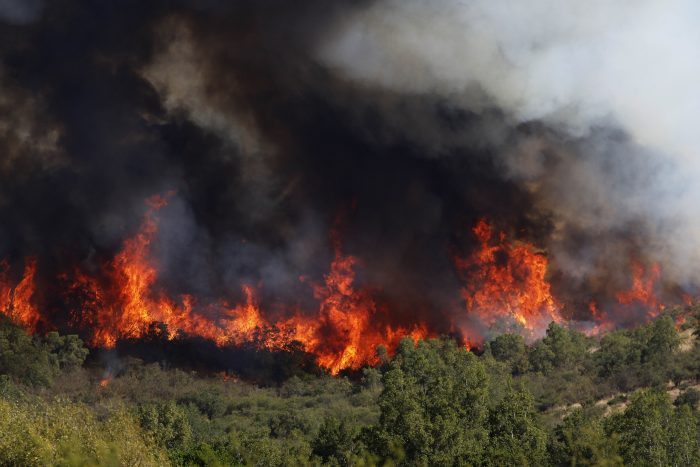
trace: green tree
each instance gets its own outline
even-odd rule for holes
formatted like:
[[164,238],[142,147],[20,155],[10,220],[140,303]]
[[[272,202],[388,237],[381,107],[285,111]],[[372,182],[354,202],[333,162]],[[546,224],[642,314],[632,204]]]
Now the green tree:
[[458,348],[453,340],[436,340],[420,341],[416,346],[411,339],[404,339],[382,378],[384,388],[379,398],[380,414],[380,425],[364,431],[363,438],[370,451],[383,459],[403,457],[402,463],[406,465],[452,465],[479,464],[484,460],[482,456],[487,437],[485,426],[487,411],[487,393],[488,381],[484,367],[477,357],[463,348]]
[[527,357],[527,350],[524,339],[521,335],[508,333],[497,336],[494,340],[489,343],[489,348],[494,358],[498,361],[506,363],[511,367],[511,371],[515,374],[521,374],[527,371],[529,365]]
[[515,391],[511,388],[503,399],[491,410],[488,418],[489,438],[487,457],[489,463],[495,465],[522,465],[539,466],[545,464],[546,456],[547,434],[538,424],[535,410],[532,395],[523,389]]
[[8,376],[18,382],[34,386],[49,386],[60,370],[72,370],[82,365],[88,353],[81,340],[75,335],[60,336],[57,332],[50,332],[45,338],[33,337],[29,335],[22,329],[0,314],[0,373]]
[[689,406],[693,410],[697,408],[700,401],[700,391],[694,388],[690,388],[677,397],[675,401],[674,400],[674,405],[678,407],[685,405]]
[[54,368],[49,357],[49,353],[35,342],[25,331],[14,324],[4,316],[0,316],[0,374],[6,374],[15,380],[26,384],[38,386],[47,386],[51,384],[54,373]]
[[553,371],[555,355],[548,345],[541,340],[532,345],[529,350],[528,360],[529,360],[532,370],[546,375]]
[[641,346],[631,337],[627,331],[616,331],[603,336],[600,342],[600,348],[595,353],[595,362],[598,369],[598,373],[603,377],[609,377],[617,374],[624,368],[639,364],[641,360]]
[[89,353],[88,349],[84,347],[83,342],[77,335],[69,335],[61,336],[56,332],[49,332],[43,341],[46,349],[49,353],[52,364],[63,370],[70,370],[81,367]]
[[554,430],[549,449],[551,463],[558,466],[622,466],[622,459],[618,452],[616,438],[608,438],[605,434],[601,417],[587,414],[579,408],[567,416]]
[[669,316],[665,315],[649,323],[646,330],[648,334],[646,344],[641,357],[643,363],[650,362],[663,364],[678,346],[680,339],[676,330],[674,320]]
[[587,355],[588,344],[587,339],[584,334],[574,330],[568,329],[554,322],[551,322],[542,341],[551,351],[553,355],[552,364],[556,367],[570,367],[582,361]]
[[645,466],[659,466],[670,465],[669,447],[670,443],[670,432],[669,427],[672,422],[673,408],[667,393],[656,390],[641,390],[633,395],[629,405],[624,412],[612,416],[607,420],[606,429],[608,436],[619,435],[620,451],[626,464]]
[[530,348],[528,357],[531,368],[536,372],[540,372],[546,375],[551,373],[555,369],[563,368],[572,370],[577,369],[580,364],[584,363],[588,355],[589,342],[585,335],[577,331],[566,328],[552,321],[547,329],[545,337],[536,343]]
[[312,453],[322,459],[325,464],[344,466],[350,465],[354,449],[354,437],[344,422],[341,421],[334,417],[326,417],[322,423],[317,435],[311,443]]
[[373,394],[380,393],[382,388],[381,377],[382,377],[381,373],[378,369],[369,367],[363,369],[362,386],[363,389]]
[[698,414],[688,405],[683,405],[674,411],[669,428],[669,442],[668,449],[669,465],[676,466],[681,466],[700,465],[700,450],[698,424]]
[[191,429],[185,411],[172,401],[167,401],[147,404],[142,404],[136,409],[137,418],[142,428],[152,435],[154,440],[158,445],[169,449],[180,448],[190,441],[191,435]]

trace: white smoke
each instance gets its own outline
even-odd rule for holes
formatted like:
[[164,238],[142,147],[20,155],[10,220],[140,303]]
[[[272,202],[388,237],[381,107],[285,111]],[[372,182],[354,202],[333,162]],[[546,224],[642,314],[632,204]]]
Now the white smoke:
[[[697,281],[700,277],[700,132],[697,127],[700,114],[700,3],[686,0],[383,0],[355,12],[336,28],[318,54],[329,67],[357,82],[412,94],[436,94],[470,110],[496,105],[513,125],[539,120],[563,136],[558,143],[535,138],[522,140],[505,155],[503,162],[513,177],[522,179],[561,225],[573,225],[590,231],[620,229],[633,222],[643,222],[650,235],[649,253],[664,264],[666,272]],[[621,143],[605,128],[620,128],[628,138]],[[558,162],[545,165],[543,153]],[[572,269],[584,267],[578,262]]]

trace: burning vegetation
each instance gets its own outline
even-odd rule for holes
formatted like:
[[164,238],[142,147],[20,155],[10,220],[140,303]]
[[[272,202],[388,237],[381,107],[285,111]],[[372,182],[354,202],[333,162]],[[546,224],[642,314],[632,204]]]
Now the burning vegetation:
[[562,322],[560,314],[561,305],[556,302],[550,291],[550,285],[546,278],[548,261],[544,254],[535,252],[534,247],[526,243],[510,243],[503,232],[494,235],[493,228],[482,218],[472,230],[478,242],[478,247],[469,258],[455,258],[455,264],[465,283],[462,293],[465,301],[467,314],[488,329],[501,322],[516,321],[531,338],[540,333],[551,321]]
[[[404,336],[417,340],[438,336],[439,332],[427,321],[392,323],[391,305],[376,301],[371,287],[357,283],[356,271],[361,265],[361,259],[343,253],[339,232],[331,234],[334,255],[322,282],[310,284],[318,309],[307,310],[275,304],[284,311],[276,319],[261,308],[257,294],[264,285],[241,284],[243,302],[233,304],[226,300],[202,302],[194,295],[170,296],[158,282],[158,267],[150,251],[158,236],[159,211],[167,205],[169,195],[148,198],[143,222],[135,235],[124,242],[120,251],[94,275],[79,269],[59,274],[59,289],[70,316],[68,327],[82,334],[93,347],[110,349],[123,339],[142,339],[160,325],[168,340],[194,336],[212,341],[219,347],[252,345],[272,351],[283,351],[296,343],[307,353],[314,355],[318,364],[334,375],[345,369],[353,370],[378,363],[377,348],[383,346],[392,352]],[[472,230],[476,243],[470,255],[453,259],[456,272],[462,280],[463,311],[451,313],[455,321],[449,325],[459,330],[455,335],[467,348],[480,347],[492,330],[514,330],[530,341],[542,336],[549,323],[567,321],[563,314],[564,305],[554,297],[548,277],[548,259],[544,253],[522,240],[513,241],[480,218]],[[655,294],[662,276],[659,265],[652,265],[647,271],[640,262],[631,262],[630,288],[615,293],[613,310],[600,310],[596,301],[590,301],[591,333],[615,327],[610,314],[619,315],[633,309],[645,319],[656,317],[663,308]],[[35,332],[39,323],[44,331],[56,326],[51,317],[41,314],[35,279],[37,260],[29,257],[19,282],[11,282],[8,261],[0,262],[0,311],[30,332]],[[310,282],[302,276],[301,283]]]
[[[493,16],[488,1],[468,8],[454,1],[447,10],[426,2],[374,6],[312,0],[301,6],[287,2],[155,2],[106,15],[98,5],[43,1],[22,19],[0,12],[0,30],[13,39],[0,42],[0,260],[0,311],[31,332],[78,332],[92,347],[119,350],[120,343],[160,338],[168,342],[196,341],[208,349],[250,348],[273,352],[301,350],[332,374],[378,363],[377,345],[392,353],[403,336],[415,339],[448,335],[464,347],[480,348],[496,334],[513,330],[530,342],[542,336],[550,322],[565,323],[590,333],[638,324],[699,291],[700,277],[697,216],[689,215],[696,201],[693,159],[666,141],[693,141],[688,135],[649,133],[687,126],[639,120],[685,107],[650,101],[630,119],[631,86],[618,87],[620,66],[581,73],[591,63],[607,64],[647,55],[626,53],[606,43],[587,51],[580,35],[603,30],[598,23],[579,29],[553,15],[525,15],[525,24],[543,22],[547,36]],[[650,13],[605,8],[604,14],[574,18],[585,22]],[[586,60],[571,74],[572,57],[591,57],[610,49],[615,59]],[[607,71],[607,90],[598,82],[562,83],[562,75],[585,80]],[[557,40],[576,47],[575,54],[549,55],[549,50],[561,51]],[[415,32],[416,14],[435,26]],[[631,72],[631,78],[649,77],[647,64]],[[333,221],[345,210],[351,211],[341,229]],[[605,38],[637,35],[635,28]],[[499,35],[518,31],[523,41]],[[484,23],[494,35],[479,37]],[[553,66],[553,74],[531,63]],[[648,99],[662,95],[655,85]]]

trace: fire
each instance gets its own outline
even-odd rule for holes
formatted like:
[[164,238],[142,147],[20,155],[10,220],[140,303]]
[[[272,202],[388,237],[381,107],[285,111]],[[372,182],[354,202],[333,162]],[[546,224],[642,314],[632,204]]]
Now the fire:
[[111,286],[106,290],[100,290],[96,282],[83,278],[77,278],[93,291],[91,295],[101,301],[102,307],[98,306],[93,345],[112,348],[120,338],[139,338],[147,333],[152,323],[163,323],[168,331],[168,338],[173,338],[179,333],[201,336],[213,340],[220,345],[234,343],[238,344],[251,339],[255,330],[264,324],[255,300],[253,287],[242,286],[247,299],[246,303],[227,309],[224,304],[216,304],[214,314],[222,315],[218,321],[194,312],[196,301],[191,295],[181,295],[177,301],[171,298],[163,291],[153,292],[159,274],[150,257],[150,247],[157,232],[156,212],[168,203],[165,197],[152,197],[147,202],[149,207],[142,226],[134,237],[125,241],[123,249],[115,258],[109,267],[108,282]]
[[191,299],[183,296],[181,305],[176,304],[161,293],[159,299],[152,298],[152,290],[157,278],[157,271],[149,260],[150,246],[157,232],[156,211],[165,205],[167,201],[164,197],[156,196],[147,201],[148,209],[143,223],[135,236],[125,241],[123,249],[117,255],[107,269],[109,287],[102,289],[98,282],[79,274],[74,287],[85,287],[98,302],[94,327],[93,345],[110,348],[114,346],[119,338],[135,338],[143,336],[152,322],[162,322],[172,331],[178,329],[184,315],[188,315],[191,309]]
[[616,294],[617,301],[622,305],[637,305],[645,308],[649,317],[655,317],[663,307],[659,304],[654,292],[655,285],[659,281],[661,274],[661,270],[659,264],[653,264],[647,272],[643,264],[637,261],[631,261],[632,283],[630,289]]
[[467,258],[456,258],[455,263],[457,268],[464,277],[466,284],[462,290],[468,314],[471,319],[475,318],[481,323],[491,327],[499,321],[511,319],[518,323],[530,334],[538,333],[552,321],[561,321],[558,304],[551,293],[550,285],[546,278],[548,260],[544,255],[537,253],[532,245],[522,242],[509,243],[504,232],[494,235],[492,227],[482,218],[472,230],[479,243],[479,248]]
[[36,273],[37,264],[35,258],[30,258],[26,260],[23,275],[20,281],[13,287],[8,277],[9,264],[5,261],[0,261],[0,311],[13,320],[21,325],[30,332],[34,332],[40,319],[40,315],[38,310],[32,301],[35,290],[34,278]]
[[[635,312],[643,312],[645,318],[652,319],[665,309],[664,305],[660,303],[655,294],[655,289],[661,278],[661,269],[658,263],[653,263],[647,268],[642,262],[633,259],[630,261],[631,281],[630,287],[615,294],[615,302],[607,306],[615,311],[611,315],[634,322],[641,318]],[[592,320],[597,324],[587,332],[590,336],[614,329],[616,324],[610,317],[611,313],[607,311],[602,311],[596,301],[590,301],[589,308]],[[683,294],[682,299],[687,305],[688,296]]]
[[332,373],[336,373],[342,368],[355,368],[374,356],[374,347],[378,342],[373,345],[370,341],[376,341],[377,337],[368,326],[370,318],[376,313],[376,305],[370,296],[362,291],[356,290],[353,285],[355,275],[354,270],[356,259],[351,256],[343,256],[337,248],[336,255],[331,267],[331,271],[325,276],[325,285],[315,287],[314,296],[321,301],[320,310],[321,321],[329,327],[337,341],[337,346],[331,343],[330,347],[339,347],[335,352],[322,353],[319,357],[319,363],[323,366],[329,368]]
[[427,326],[421,322],[408,327],[384,324],[385,314],[372,297],[368,289],[358,288],[355,283],[356,276],[355,269],[359,262],[356,257],[343,254],[338,236],[334,235],[335,254],[329,271],[324,277],[323,283],[313,285],[314,296],[319,302],[319,309],[316,316],[298,313],[290,318],[278,322],[276,326],[292,339],[301,343],[305,351],[316,354],[319,365],[325,368],[333,375],[344,369],[358,369],[365,365],[378,363],[376,348],[381,344],[390,351],[394,349],[402,338],[409,337],[415,341],[430,336]]
[[408,336],[418,339],[426,337],[427,333],[425,326],[417,325],[409,331],[401,327],[394,327],[387,325],[383,327],[375,325],[381,313],[377,305],[367,290],[358,289],[354,286],[355,278],[354,269],[358,262],[357,257],[342,255],[339,241],[335,240],[335,257],[331,265],[331,270],[325,277],[325,283],[314,286],[314,295],[320,302],[319,318],[321,330],[327,330],[326,339],[313,339],[309,349],[317,354],[319,364],[334,374],[345,368],[357,369],[366,364],[377,364],[376,347],[382,345],[391,348],[395,347],[402,338]]
[[[164,332],[163,338],[173,339],[179,336],[199,336],[222,346],[251,343],[262,349],[281,351],[294,346],[315,355],[320,366],[335,374],[345,369],[358,369],[365,365],[378,363],[376,348],[382,344],[391,353],[403,337],[417,340],[435,336],[435,332],[427,324],[418,320],[396,323],[388,305],[377,300],[374,288],[358,283],[357,272],[362,260],[344,252],[337,231],[331,236],[334,254],[328,271],[318,283],[302,278],[302,283],[308,283],[318,304],[316,309],[304,310],[273,302],[277,318],[272,320],[258,302],[258,293],[263,284],[242,284],[243,299],[239,304],[223,300],[201,303],[192,295],[172,296],[158,286],[158,265],[150,254],[158,232],[158,211],[167,205],[169,195],[149,198],[144,218],[138,231],[123,243],[121,250],[109,261],[104,262],[98,272],[89,274],[79,268],[58,275],[64,302],[72,312],[69,324],[88,335],[90,343],[97,347],[112,348],[122,339],[138,339],[155,332]],[[560,306],[553,296],[547,278],[548,259],[528,243],[508,240],[503,232],[495,232],[486,220],[481,219],[472,230],[479,244],[474,252],[466,258],[455,257],[455,265],[465,282],[461,291],[466,307],[468,324],[462,328],[465,347],[479,346],[483,333],[469,331],[492,326],[500,322],[517,323],[529,337],[537,337],[551,321],[561,321]],[[10,317],[31,332],[35,332],[41,316],[35,303],[36,259],[28,258],[22,276],[15,284],[10,280],[8,263],[0,260],[0,312]],[[631,288],[615,294],[620,307],[643,307],[651,318],[662,308],[653,292],[660,277],[660,269],[656,264],[647,271],[641,263],[632,262]],[[600,330],[609,327],[608,313],[593,300],[590,304],[590,314]],[[108,377],[98,383],[103,387],[109,383]]]
[[[255,296],[254,288],[246,284],[242,288],[246,298],[246,302],[226,311],[227,318],[223,319],[224,332],[214,339],[217,343],[222,344],[231,343],[240,344],[247,341],[251,341],[256,331],[269,326],[263,318]],[[265,343],[268,348],[273,347],[269,343]]]
[[587,335],[592,336],[605,332],[613,330],[615,326],[614,322],[610,320],[607,312],[601,311],[597,302],[594,300],[590,302],[588,307],[592,321],[596,323],[593,327],[584,331]]
[[156,288],[158,272],[150,256],[150,249],[158,230],[157,211],[167,205],[167,196],[149,198],[144,220],[138,232],[124,243],[123,248],[105,268],[104,278],[99,280],[77,271],[73,274],[73,280],[66,288],[67,292],[79,295],[82,309],[89,312],[73,318],[73,322],[84,329],[92,329],[92,345],[108,348],[114,347],[119,339],[144,337],[154,323],[164,323],[170,340],[181,333],[211,339],[221,346],[252,342],[271,350],[283,349],[293,341],[299,342],[304,350],[317,355],[319,365],[336,374],[343,369],[354,369],[377,362],[375,348],[383,344],[392,350],[405,335],[417,339],[428,336],[427,327],[421,323],[408,328],[379,323],[385,322],[369,291],[355,288],[355,268],[358,262],[357,258],[342,254],[339,241],[334,239],[335,255],[324,283],[313,285],[314,296],[319,302],[319,309],[314,313],[303,313],[299,311],[276,322],[269,322],[264,316],[257,301],[255,286],[242,285],[245,302],[232,306],[222,301],[201,307],[193,296],[183,295],[176,300]]

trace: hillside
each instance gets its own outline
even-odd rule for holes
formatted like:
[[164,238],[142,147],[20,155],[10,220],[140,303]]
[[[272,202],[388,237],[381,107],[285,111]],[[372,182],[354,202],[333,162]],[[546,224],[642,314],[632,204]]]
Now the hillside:
[[592,338],[552,323],[544,338],[528,346],[519,335],[503,334],[492,340],[478,354],[458,347],[452,340],[403,341],[392,358],[379,348],[381,365],[351,375],[333,376],[315,371],[300,371],[283,381],[254,384],[231,374],[203,374],[172,367],[168,360],[150,364],[123,354],[106,366],[91,355],[76,336],[31,337],[7,320],[0,326],[0,463],[9,465],[88,464],[142,465],[499,465],[688,465],[700,463],[699,422],[700,347],[693,337],[695,317],[679,328],[667,314],[645,325]]

